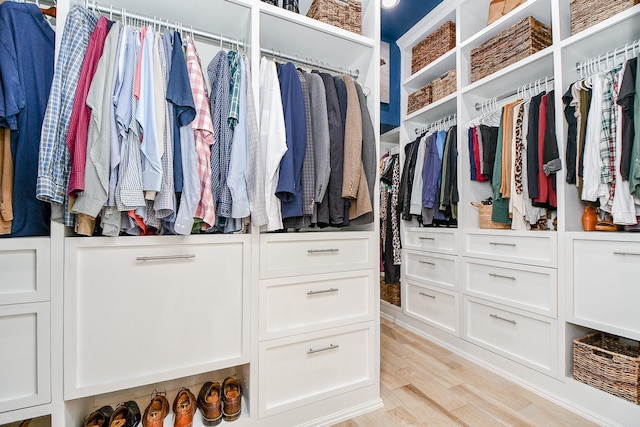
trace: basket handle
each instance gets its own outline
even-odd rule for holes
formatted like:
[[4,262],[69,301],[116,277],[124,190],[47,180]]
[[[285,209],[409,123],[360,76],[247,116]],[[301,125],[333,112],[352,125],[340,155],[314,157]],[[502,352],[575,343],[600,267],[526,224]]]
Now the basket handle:
[[598,350],[594,348],[593,350],[592,348],[592,353],[597,356],[602,357],[608,359],[613,359],[613,355],[609,353],[604,351]]
[[475,201],[471,201],[470,204],[475,207],[477,208],[482,204],[479,202]]

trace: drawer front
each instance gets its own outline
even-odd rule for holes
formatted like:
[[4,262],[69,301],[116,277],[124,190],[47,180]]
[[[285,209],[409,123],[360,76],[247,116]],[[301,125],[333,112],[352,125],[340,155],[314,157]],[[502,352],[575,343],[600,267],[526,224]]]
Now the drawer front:
[[487,261],[480,262],[472,261],[464,261],[464,284],[466,293],[489,299],[512,306],[553,317],[557,317],[557,271],[553,269],[540,267],[520,267],[516,264],[509,264]]
[[492,351],[499,353],[513,360],[550,375],[557,375],[557,325],[556,320],[507,308],[503,306],[465,297],[464,310],[465,338]]
[[261,281],[260,304],[260,339],[270,339],[288,334],[299,333],[361,321],[373,320],[374,310],[374,271],[370,269],[353,272],[336,273],[293,278],[265,280]]
[[272,278],[355,270],[360,269],[373,268],[376,257],[373,251],[377,251],[377,247],[369,233],[348,232],[344,233],[308,233],[302,239],[300,235],[293,236],[283,235],[260,235],[260,278]]
[[0,413],[26,407],[49,403],[51,399],[50,384],[50,322],[49,303],[40,303],[0,306]]
[[407,227],[405,230],[403,243],[405,248],[432,252],[454,254],[456,251],[456,230],[435,230],[427,228],[415,227]]
[[19,239],[0,239],[0,278],[0,305],[9,304],[48,301],[50,293],[50,238],[21,238]]
[[635,339],[640,339],[640,311],[637,306],[637,301],[640,301],[640,287],[637,282],[640,275],[640,242],[623,242],[576,240],[573,243],[573,264],[572,268],[573,278],[573,314],[576,318],[585,320],[605,326],[607,330],[613,328],[610,332],[616,333]]
[[557,237],[555,233],[551,232],[531,232],[530,235],[488,234],[475,234],[469,233],[464,235],[464,251],[466,256],[485,258],[496,260],[551,267],[557,267]]
[[403,266],[406,278],[419,281],[426,282],[448,288],[457,288],[457,283],[456,277],[457,271],[456,264],[458,258],[438,255],[431,255],[413,251],[405,251]]
[[407,314],[429,323],[450,333],[458,334],[458,295],[454,293],[449,293],[436,288],[421,285],[408,281],[406,285],[405,297],[405,311]]
[[361,324],[261,343],[259,353],[259,414],[260,418],[350,391],[373,383],[375,378],[375,342],[373,322],[366,322]]
[[79,247],[68,251],[65,285],[65,398],[71,398],[102,393],[208,370],[216,366],[248,357],[246,314],[248,308],[243,299],[248,292],[249,255],[244,243],[231,241],[226,243],[204,244]]

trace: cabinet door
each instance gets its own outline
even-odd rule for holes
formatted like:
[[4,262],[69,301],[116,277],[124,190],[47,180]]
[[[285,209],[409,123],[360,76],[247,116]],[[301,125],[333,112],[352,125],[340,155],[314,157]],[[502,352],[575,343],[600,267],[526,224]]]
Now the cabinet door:
[[557,267],[557,236],[555,232],[541,232],[516,235],[512,233],[495,234],[482,232],[464,233],[464,254],[470,257],[475,257],[533,265],[552,267]]
[[[248,309],[244,296],[248,296],[249,256],[245,237],[216,238],[216,243],[140,244],[121,246],[102,240],[108,246],[92,246],[74,245],[75,240],[67,243],[67,264],[65,283],[65,397],[70,398],[96,394],[161,381],[248,362]],[[208,241],[205,236],[187,241]],[[165,241],[158,238],[151,242]]]
[[440,289],[416,283],[410,281],[406,281],[405,292],[405,309],[406,313],[431,324],[453,334],[458,334],[458,320],[459,316],[458,301],[458,294]]
[[447,229],[445,230],[416,227],[407,227],[404,231],[404,248],[440,253],[455,254],[457,250],[457,230]]
[[451,289],[457,288],[457,281],[456,276],[458,270],[456,266],[457,262],[457,257],[441,255],[435,255],[414,251],[404,251],[405,256],[402,265],[404,272],[404,276],[411,279]]
[[33,303],[14,305],[0,306],[0,413],[21,408],[47,403],[51,402],[50,379],[50,314],[49,303]]
[[314,402],[372,384],[375,380],[375,342],[373,321],[340,328],[330,329],[324,331],[264,342],[260,344],[259,357],[259,416],[263,417]]
[[0,305],[7,304],[48,301],[50,293],[50,238],[21,238],[19,239],[0,239],[0,278]]

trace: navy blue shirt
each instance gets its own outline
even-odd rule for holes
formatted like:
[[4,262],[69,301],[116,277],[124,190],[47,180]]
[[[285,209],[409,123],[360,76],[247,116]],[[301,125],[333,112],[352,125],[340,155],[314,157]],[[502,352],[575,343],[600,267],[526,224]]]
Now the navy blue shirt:
[[173,153],[174,185],[176,193],[182,192],[183,184],[183,174],[180,133],[179,128],[191,123],[195,118],[196,114],[195,107],[184,54],[182,48],[182,42],[179,32],[174,32],[173,41],[173,47],[171,59],[171,67],[168,81],[166,99],[174,105],[174,124]]
[[302,168],[306,151],[306,119],[304,101],[301,83],[297,73],[297,69],[293,63],[288,63],[278,66],[278,76],[280,85],[285,124],[287,151],[280,162],[279,180],[276,189],[276,195],[281,201],[282,218],[298,217],[303,215],[302,184],[301,185]]
[[0,4],[0,85],[3,89],[0,93],[0,126],[11,128],[11,147],[14,164],[13,217],[10,237],[48,235],[50,224],[50,204],[36,200],[35,193],[41,129],[53,78],[54,64],[54,32],[37,6],[31,3],[20,3],[8,1]]

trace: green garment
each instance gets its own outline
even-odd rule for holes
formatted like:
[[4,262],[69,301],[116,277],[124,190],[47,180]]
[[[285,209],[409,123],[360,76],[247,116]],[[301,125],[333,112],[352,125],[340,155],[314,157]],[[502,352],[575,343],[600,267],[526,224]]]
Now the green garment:
[[505,199],[501,197],[500,189],[502,182],[502,161],[503,141],[505,110],[507,108],[503,108],[502,111],[498,133],[495,159],[493,171],[493,178],[492,182],[493,192],[492,221],[500,223],[509,224],[511,223],[511,219],[509,216],[509,199]]
[[[636,128],[633,144],[631,163],[631,167],[629,175],[629,179],[630,193],[637,197],[640,197],[640,129]],[[637,70],[638,72],[636,80],[634,102],[634,116],[637,124],[640,114],[640,59],[637,65]]]

